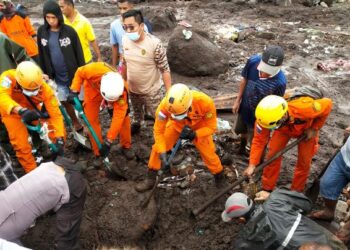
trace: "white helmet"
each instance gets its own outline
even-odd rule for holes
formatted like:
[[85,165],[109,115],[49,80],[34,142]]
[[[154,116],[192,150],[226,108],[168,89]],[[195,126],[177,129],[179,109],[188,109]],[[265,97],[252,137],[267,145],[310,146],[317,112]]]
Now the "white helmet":
[[124,88],[124,81],[122,77],[119,73],[115,72],[108,72],[102,76],[100,90],[101,94],[105,100],[112,102],[118,100],[119,97],[123,94]]

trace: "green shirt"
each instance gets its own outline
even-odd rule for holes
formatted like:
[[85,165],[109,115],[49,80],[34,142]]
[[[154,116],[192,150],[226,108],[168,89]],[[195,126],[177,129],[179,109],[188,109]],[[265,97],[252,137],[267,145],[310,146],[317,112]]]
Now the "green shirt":
[[4,34],[0,31],[0,59],[1,57],[0,64],[0,74],[5,71],[10,69],[14,69],[18,66],[16,65],[21,62],[26,60],[30,60],[30,58],[26,53],[25,49],[10,39]]

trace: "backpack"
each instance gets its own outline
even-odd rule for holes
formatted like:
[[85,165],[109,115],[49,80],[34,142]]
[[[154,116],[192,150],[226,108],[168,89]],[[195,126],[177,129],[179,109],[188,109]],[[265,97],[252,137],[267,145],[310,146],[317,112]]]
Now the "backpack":
[[318,99],[322,99],[324,96],[323,92],[319,89],[316,87],[315,87],[308,85],[303,85],[305,86],[298,87],[291,89],[287,89],[285,93],[284,98],[288,101],[290,101],[296,99],[300,97],[310,97],[316,100]]

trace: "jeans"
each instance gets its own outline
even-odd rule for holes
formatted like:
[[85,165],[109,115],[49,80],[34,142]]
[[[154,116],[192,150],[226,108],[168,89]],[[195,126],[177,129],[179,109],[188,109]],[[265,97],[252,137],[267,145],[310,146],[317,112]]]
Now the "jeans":
[[320,184],[320,193],[323,198],[331,200],[337,200],[343,189],[350,181],[350,167],[345,164],[342,154],[339,152],[330,164],[330,165],[321,179]]

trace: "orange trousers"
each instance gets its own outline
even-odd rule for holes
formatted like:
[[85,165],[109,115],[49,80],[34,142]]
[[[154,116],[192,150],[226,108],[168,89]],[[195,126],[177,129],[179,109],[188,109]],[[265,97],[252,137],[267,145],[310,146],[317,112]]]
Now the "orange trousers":
[[[29,135],[28,130],[22,121],[20,115],[8,115],[2,118],[2,120],[5,125],[8,132],[10,141],[16,153],[19,162],[25,171],[27,173],[31,171],[37,167],[35,159],[32,153],[32,147],[28,140]],[[50,119],[41,119],[42,122],[47,122],[50,131],[52,128],[51,124]],[[52,141],[56,141],[52,132],[48,134]]]
[[[102,132],[99,119],[99,114],[101,101],[99,100],[100,101],[88,102],[84,102],[84,112],[87,118],[98,137],[102,145],[103,141]],[[123,148],[130,148],[131,146],[131,131],[130,118],[128,114],[124,119],[123,126],[122,124],[122,129],[120,130],[119,137],[120,143]],[[95,141],[91,134],[89,132],[89,136],[92,147],[95,155],[98,156],[100,155],[99,150]]]
[[[200,154],[202,159],[209,170],[212,174],[216,174],[222,172],[223,168],[219,158],[215,151],[216,151],[214,142],[213,141],[212,136],[205,136],[207,137],[194,138],[193,142],[195,146],[198,150]],[[170,124],[166,129],[164,134],[166,143],[166,149],[167,151],[171,150],[174,146],[180,135],[180,131],[177,131],[173,125],[174,124]],[[156,143],[153,146],[148,165],[150,169],[155,170],[159,170],[161,166],[160,154],[159,154]]]
[[[309,140],[305,140],[301,141],[298,145],[298,158],[294,172],[294,176],[292,182],[291,189],[299,192],[303,192],[310,170],[312,157],[316,154],[318,147],[318,135],[317,135]],[[262,181],[262,188],[265,190],[273,190],[275,187],[279,176],[282,158],[281,156],[264,168],[263,172]],[[276,130],[273,134],[268,146],[268,150],[267,159],[271,158],[274,155],[285,147],[292,136],[290,134]]]

